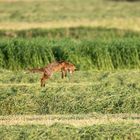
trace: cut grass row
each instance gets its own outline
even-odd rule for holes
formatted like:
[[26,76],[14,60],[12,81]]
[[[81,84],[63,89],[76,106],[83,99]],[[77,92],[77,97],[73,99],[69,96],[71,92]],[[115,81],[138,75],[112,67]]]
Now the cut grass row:
[[0,125],[37,125],[44,125],[49,126],[55,123],[60,123],[72,125],[76,127],[81,127],[94,125],[107,124],[112,124],[121,123],[130,124],[128,123],[139,124],[140,122],[140,115],[136,114],[116,114],[110,115],[112,114],[106,114],[106,115],[94,113],[89,113],[91,114],[83,114],[77,115],[79,114],[61,115],[14,115],[4,116],[0,116]]
[[130,140],[128,139],[138,140],[140,136],[140,125],[138,124],[125,124],[121,123],[113,124],[106,124],[96,125],[84,127],[72,127],[74,126],[58,123],[56,123],[48,127],[48,126],[43,125],[37,125],[13,126],[0,126],[0,138],[3,140],[11,140],[26,139],[30,140],[35,139],[40,139],[44,140],[49,139],[57,140],[59,139],[63,140],[67,139],[72,140],[80,140],[101,139],[113,139],[122,140],[120,139]]
[[[140,113],[140,95],[139,97],[140,89],[140,80],[139,71],[125,71],[123,72],[117,72],[113,73],[109,72],[77,72],[70,80],[68,79],[63,80],[59,79],[59,75],[54,75],[53,79],[49,80],[45,88],[41,88],[39,81],[37,84],[36,81],[40,79],[35,76],[35,79],[30,77],[26,76],[26,74],[21,75],[20,79],[12,79],[11,84],[9,82],[11,77],[17,77],[10,74],[6,77],[1,78],[0,91],[0,115],[7,115],[30,114],[67,114],[72,113],[77,114],[94,112],[105,113]],[[28,84],[32,78],[32,84]],[[27,83],[23,83],[24,79]],[[6,75],[5,72],[1,75]],[[9,80],[6,80],[8,76]],[[17,83],[22,82],[18,85]]]

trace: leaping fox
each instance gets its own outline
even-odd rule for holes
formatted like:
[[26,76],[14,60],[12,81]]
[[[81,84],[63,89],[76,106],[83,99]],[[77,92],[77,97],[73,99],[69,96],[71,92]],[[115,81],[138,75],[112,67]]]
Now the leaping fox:
[[49,64],[45,67],[43,68],[41,68],[27,69],[31,72],[35,72],[33,73],[38,72],[43,72],[43,75],[41,79],[41,87],[44,87],[45,85],[45,81],[50,78],[53,74],[55,72],[61,71],[62,77],[63,78],[67,76],[67,72],[69,72],[71,75],[76,69],[76,67],[72,63],[64,61],[56,61],[58,62],[54,62]]

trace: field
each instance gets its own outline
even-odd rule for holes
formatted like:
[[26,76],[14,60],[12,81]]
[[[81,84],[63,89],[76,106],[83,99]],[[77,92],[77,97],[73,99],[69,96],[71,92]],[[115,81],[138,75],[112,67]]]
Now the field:
[[140,77],[139,70],[125,70],[103,71],[77,71],[72,77],[64,79],[65,80],[60,79],[60,74],[55,74],[47,83],[45,88],[41,88],[39,82],[40,74],[31,74],[24,71],[14,72],[7,70],[1,70],[0,89],[1,87],[0,96],[0,123],[1,139],[22,139],[20,138],[29,139],[50,139],[65,139],[66,137],[69,139],[91,139],[95,138],[110,139],[138,139],[140,135],[139,131],[140,127],[140,106],[139,108],[140,100]]
[[[0,28],[3,29],[3,28],[8,29],[18,29],[41,28],[51,28],[66,27],[89,26],[96,26],[111,28],[118,28],[122,29],[139,30],[140,32],[140,19],[139,0],[136,2],[127,2],[125,1],[121,2],[116,0],[116,2],[112,0],[87,0],[89,1],[81,0],[68,0],[50,0],[52,1],[45,0],[47,1],[41,0],[28,0],[30,1],[24,0],[11,0],[11,2],[6,2],[2,0],[0,2],[0,10],[1,8],[0,17]],[[21,4],[23,6],[18,6]]]
[[[30,0],[17,0],[5,1],[1,0],[0,3],[0,90],[0,140],[47,140],[60,140],[64,139],[73,140],[96,140],[100,139],[115,140],[139,140],[140,138],[140,25],[140,2],[121,1],[109,0],[52,0],[48,1]],[[30,68],[43,67],[56,60],[65,60],[73,63],[77,69],[72,76],[68,75],[65,79],[61,79],[61,73],[55,73],[46,83],[46,87],[40,88],[40,79],[43,74],[37,73],[31,73],[26,69]]]

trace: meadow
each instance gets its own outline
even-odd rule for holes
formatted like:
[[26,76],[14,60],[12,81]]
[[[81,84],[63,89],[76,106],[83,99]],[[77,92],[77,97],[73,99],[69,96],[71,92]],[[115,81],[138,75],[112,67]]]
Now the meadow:
[[[44,140],[48,139],[53,140],[66,139],[73,140],[91,140],[104,139],[119,140],[123,139],[128,140],[139,140],[140,136],[140,25],[140,2],[121,1],[109,0],[52,0],[48,1],[40,0],[19,0],[5,1],[1,0],[0,3],[0,140],[25,140],[40,139]],[[60,73],[55,73],[52,78],[46,81],[46,87],[40,88],[40,78],[43,73],[31,73],[26,69],[30,68],[43,67],[56,60],[65,60],[71,62],[76,66],[77,70],[72,76],[68,75],[65,79],[61,79]]]
[[[55,0],[47,1],[39,0],[41,1],[31,0],[30,1],[24,0],[17,0],[9,2],[1,1],[0,10],[1,8],[0,21],[3,22],[22,22],[20,21],[27,22],[36,22],[57,21],[73,21],[83,19],[87,20],[100,19],[102,18],[110,20],[112,17],[117,18],[139,18],[140,15],[139,10],[139,2],[129,3],[131,2],[123,2],[123,3],[115,1],[105,0],[90,0],[86,1],[82,0],[79,3],[79,0]],[[21,4],[23,6],[18,6]]]
[[88,26],[97,27],[115,28],[135,30],[139,30],[140,32],[140,20],[139,18],[140,16],[139,1],[135,2],[120,1],[110,0],[87,0],[89,1],[81,0],[68,0],[53,0],[49,1],[39,0],[15,0],[7,1],[1,0],[0,3],[0,10],[1,8],[0,17],[0,29],[11,29],[15,30],[35,28],[50,28],[67,27]]

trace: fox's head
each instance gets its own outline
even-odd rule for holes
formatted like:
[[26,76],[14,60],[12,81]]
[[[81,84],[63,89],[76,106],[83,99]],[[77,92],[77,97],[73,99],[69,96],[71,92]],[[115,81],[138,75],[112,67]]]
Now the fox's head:
[[73,64],[69,64],[68,68],[67,68],[70,74],[72,74],[76,69],[76,68]]
[[71,75],[76,69],[75,65],[69,62],[64,61],[60,61],[61,65],[65,68],[63,69],[67,70]]

